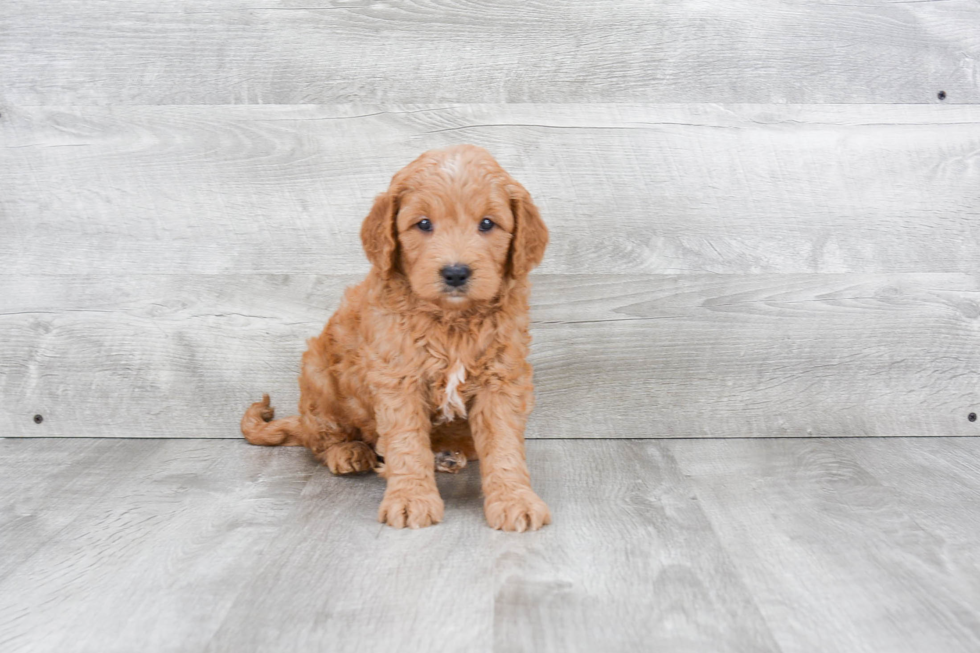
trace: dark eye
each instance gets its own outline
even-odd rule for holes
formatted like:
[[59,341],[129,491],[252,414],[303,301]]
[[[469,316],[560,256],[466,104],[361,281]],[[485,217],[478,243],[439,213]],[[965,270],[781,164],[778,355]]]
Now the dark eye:
[[483,218],[479,224],[479,231],[483,232],[487,232],[491,230],[496,225],[491,219],[487,218]]
[[414,225],[424,232],[431,232],[433,228],[433,225],[429,219],[424,218]]

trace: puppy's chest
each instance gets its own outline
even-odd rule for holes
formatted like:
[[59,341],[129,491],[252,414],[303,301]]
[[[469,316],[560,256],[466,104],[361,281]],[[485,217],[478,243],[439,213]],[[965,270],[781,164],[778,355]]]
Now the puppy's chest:
[[471,397],[475,387],[474,379],[469,375],[466,367],[461,360],[454,360],[443,368],[438,370],[431,382],[431,394],[434,406],[433,421],[438,424],[467,418],[467,400]]

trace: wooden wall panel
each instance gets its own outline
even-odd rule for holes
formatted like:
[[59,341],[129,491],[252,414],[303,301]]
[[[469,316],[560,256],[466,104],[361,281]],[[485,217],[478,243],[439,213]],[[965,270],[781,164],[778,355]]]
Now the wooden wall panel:
[[973,272],[980,269],[980,107],[824,106],[479,105],[439,107],[145,107],[12,109],[0,117],[0,256],[7,274],[258,273],[361,274],[368,268],[358,240],[359,223],[395,171],[425,150],[466,141],[486,146],[534,194],[552,231],[552,243],[541,270],[545,273],[796,273]]
[[532,191],[552,231],[552,244],[540,270],[533,314],[541,403],[529,430],[533,437],[974,434],[964,412],[977,409],[977,272],[980,268],[980,30],[980,5],[969,0],[778,3],[677,1],[448,3],[327,0],[180,0],[175,3],[39,0],[0,4],[0,385],[0,435],[235,437],[240,407],[268,389],[284,411],[296,404],[295,372],[304,339],[320,330],[343,287],[368,269],[357,238],[361,218],[395,171],[426,149],[467,141],[485,146]]
[[236,104],[379,102],[613,102],[930,103],[945,89],[948,102],[980,102],[977,61],[980,44],[980,8],[975,1],[905,2],[878,0],[759,3],[752,0],[595,2],[522,0],[468,2],[328,0],[184,0],[164,4],[142,0],[121,4],[108,0],[37,0],[5,3],[0,8],[0,69],[5,72],[1,94],[17,105]]
[[[540,438],[732,437],[850,435],[980,435],[980,424],[967,422],[967,414],[980,411],[980,277],[965,274],[793,275],[538,275],[532,312],[538,403],[528,434]],[[153,275],[80,277],[0,275],[3,333],[0,432],[11,436],[238,437],[238,422],[245,406],[269,391],[283,415],[294,413],[298,395],[296,376],[306,338],[318,333],[337,304],[343,287],[357,278],[304,275]],[[33,414],[43,414],[43,424],[33,424]]]

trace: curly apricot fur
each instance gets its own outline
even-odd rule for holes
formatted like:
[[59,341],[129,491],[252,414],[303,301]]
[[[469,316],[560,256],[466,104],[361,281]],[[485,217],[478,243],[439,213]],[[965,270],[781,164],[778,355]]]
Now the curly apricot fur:
[[[524,448],[524,426],[534,403],[531,365],[527,361],[529,343],[528,272],[541,262],[549,235],[529,195],[483,148],[459,146],[426,153],[394,175],[389,189],[377,198],[361,229],[362,243],[373,268],[363,282],[347,290],[341,305],[319,336],[310,339],[301,363],[299,416],[276,420],[268,396],[248,408],[240,424],[247,440],[258,445],[304,445],[335,474],[352,473],[374,468],[387,479],[387,489],[379,511],[379,520],[395,527],[424,527],[443,520],[443,504],[435,484],[436,452],[440,452],[440,468],[456,472],[466,460],[479,457],[487,521],[494,528],[511,531],[533,530],[551,522],[547,506],[531,489]],[[439,271],[448,265],[467,265],[472,274],[463,288],[448,287]],[[489,230],[478,226],[486,217],[494,224]]]

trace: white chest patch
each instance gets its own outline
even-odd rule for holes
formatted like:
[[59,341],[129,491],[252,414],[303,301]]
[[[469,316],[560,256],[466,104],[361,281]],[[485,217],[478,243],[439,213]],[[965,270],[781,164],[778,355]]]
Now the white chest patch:
[[439,422],[450,422],[457,418],[467,418],[467,413],[466,406],[459,392],[459,386],[464,383],[466,374],[465,368],[461,362],[457,361],[454,367],[448,372],[444,400],[440,407]]

